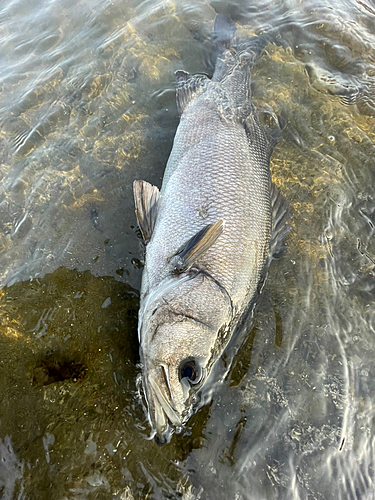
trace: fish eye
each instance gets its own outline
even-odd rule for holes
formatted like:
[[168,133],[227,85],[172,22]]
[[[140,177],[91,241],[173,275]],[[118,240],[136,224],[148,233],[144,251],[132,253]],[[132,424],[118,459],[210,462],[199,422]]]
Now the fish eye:
[[197,365],[195,361],[196,360],[189,359],[191,360],[186,360],[181,363],[180,372],[180,380],[185,379],[187,379],[192,385],[197,384],[200,382],[202,375],[202,371]]

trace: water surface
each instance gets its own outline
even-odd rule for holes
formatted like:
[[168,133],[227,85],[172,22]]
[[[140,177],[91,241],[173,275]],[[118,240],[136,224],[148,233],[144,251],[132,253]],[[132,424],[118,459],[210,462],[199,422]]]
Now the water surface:
[[[374,499],[375,451],[374,420],[375,374],[375,252],[374,83],[375,9],[367,1],[228,1],[12,1],[0,6],[0,320],[0,494],[2,499],[204,499]],[[147,439],[149,431],[135,387],[139,361],[136,326],[143,253],[134,215],[132,181],[141,178],[159,186],[178,122],[174,93],[174,70],[211,73],[212,24],[217,12],[227,14],[235,21],[242,37],[274,29],[275,38],[253,72],[254,99],[259,109],[273,109],[288,125],[271,161],[273,180],[291,204],[292,226],[283,254],[273,262],[243,345],[212,402],[193,417],[184,433],[162,448]]]

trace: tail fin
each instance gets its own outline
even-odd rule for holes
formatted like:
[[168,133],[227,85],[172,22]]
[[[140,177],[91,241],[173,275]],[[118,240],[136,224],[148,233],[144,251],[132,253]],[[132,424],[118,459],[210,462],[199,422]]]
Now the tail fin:
[[236,33],[237,29],[233,22],[226,16],[221,14],[218,14],[215,19],[214,26],[213,34],[214,44],[214,51],[217,58],[220,55],[226,50],[231,48],[235,44],[236,38]]
[[269,33],[264,33],[260,35],[252,37],[246,40],[239,40],[238,44],[235,48],[239,54],[247,53],[251,55],[251,68],[255,65],[261,56],[264,49],[272,39],[272,35]]
[[264,34],[247,39],[238,39],[236,35],[236,26],[226,15],[218,14],[215,20],[213,33],[214,43],[214,51],[213,55],[214,59],[215,70],[213,78],[214,81],[220,81],[238,64],[240,60],[245,61],[250,70],[256,64],[264,49],[271,39],[271,35]]

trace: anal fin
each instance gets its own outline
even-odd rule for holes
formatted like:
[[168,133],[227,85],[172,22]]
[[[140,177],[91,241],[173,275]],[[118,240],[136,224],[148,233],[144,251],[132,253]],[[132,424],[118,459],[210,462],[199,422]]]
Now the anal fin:
[[180,70],[175,72],[176,80],[176,101],[180,117],[184,110],[189,103],[201,94],[202,94],[209,79],[206,75],[200,74],[195,75],[191,75],[184,71]]
[[146,245],[150,240],[154,229],[157,216],[159,197],[160,199],[160,193],[158,188],[145,181],[139,180],[135,180],[133,184],[133,190],[136,210],[135,210],[139,226]]

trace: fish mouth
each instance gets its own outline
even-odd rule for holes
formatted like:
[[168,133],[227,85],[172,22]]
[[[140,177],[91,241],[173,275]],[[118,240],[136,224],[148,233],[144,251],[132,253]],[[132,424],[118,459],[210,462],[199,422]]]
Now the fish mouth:
[[183,423],[181,417],[174,406],[172,397],[168,381],[168,376],[164,367],[161,367],[148,375],[146,387],[149,419],[155,434],[155,441],[159,444],[164,444],[169,442],[173,433],[176,428],[182,427]]

